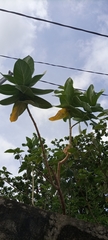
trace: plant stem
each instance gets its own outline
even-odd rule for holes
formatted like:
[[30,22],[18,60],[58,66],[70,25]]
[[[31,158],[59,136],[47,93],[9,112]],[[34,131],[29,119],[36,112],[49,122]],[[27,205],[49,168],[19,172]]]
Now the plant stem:
[[[62,192],[60,186],[60,182],[55,173],[53,173],[53,175],[55,179],[56,184],[54,184],[51,173],[51,170],[48,163],[46,155],[44,146],[42,140],[41,136],[36,123],[27,105],[27,110],[30,117],[33,123],[37,133],[38,137],[40,141],[40,145],[42,150],[44,162],[45,166],[48,171],[50,183],[54,188],[55,186],[55,188],[58,192],[61,204],[63,214],[65,214],[65,204]],[[32,202],[33,200],[33,191],[32,193]],[[34,184],[34,180],[32,178],[33,182],[32,184]],[[33,185],[32,187],[32,192],[33,190]],[[33,201],[32,204],[34,203]]]
[[40,146],[41,146],[43,156],[45,167],[47,168],[50,180],[50,181],[53,186],[53,182],[51,174],[49,165],[47,159],[44,147],[41,136],[36,123],[27,105],[27,110],[30,117],[33,123],[38,136],[40,142]]
[[34,207],[34,171],[32,169],[32,204]]
[[69,144],[71,148],[72,142],[72,131],[71,122],[71,118],[69,118]]

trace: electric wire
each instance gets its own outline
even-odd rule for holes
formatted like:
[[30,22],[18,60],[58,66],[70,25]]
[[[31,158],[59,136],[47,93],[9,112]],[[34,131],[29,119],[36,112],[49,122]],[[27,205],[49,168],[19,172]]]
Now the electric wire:
[[[62,87],[62,85],[51,82],[45,80],[41,80],[39,81],[50,85],[51,85],[59,87]],[[0,79],[0,85],[1,85],[7,80],[3,77],[4,78]],[[86,90],[85,89],[81,89],[77,88],[77,90],[85,92]],[[103,94],[101,95],[108,97],[108,94],[101,93]],[[9,70],[8,73],[10,75],[14,74]]]
[[[63,65],[55,64],[47,62],[39,61],[34,60],[34,63],[38,64],[42,64],[50,66],[55,67],[66,69],[71,70],[83,72],[87,73],[100,75],[107,76],[108,76],[108,73],[99,72],[97,71],[87,70],[79,68],[65,66]],[[18,58],[16,57],[9,56],[0,54],[0,57],[9,59],[14,60],[18,60]]]
[[39,21],[44,22],[58,26],[67,28],[75,30],[80,31],[87,33],[96,35],[101,37],[105,37],[108,38],[108,35],[107,34],[103,34],[98,32],[88,30],[81,28],[76,27],[69,25],[64,24],[57,22],[45,19],[32,16],[18,12],[4,9],[0,8],[0,11],[3,12],[12,14],[27,18]]

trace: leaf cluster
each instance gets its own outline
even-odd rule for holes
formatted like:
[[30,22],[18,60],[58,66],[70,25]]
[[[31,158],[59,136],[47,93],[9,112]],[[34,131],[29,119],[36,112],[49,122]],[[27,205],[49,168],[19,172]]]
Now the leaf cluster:
[[[84,121],[87,125],[87,121],[90,120],[93,122],[92,118],[93,119],[97,119],[98,118],[98,114],[96,117],[96,113],[103,113],[104,116],[104,110],[98,102],[97,104],[98,99],[102,94],[105,91],[101,90],[100,92],[96,93],[94,90],[94,86],[92,85],[89,86],[87,90],[83,93],[83,92],[78,90],[74,88],[73,84],[73,80],[70,78],[68,78],[64,86],[59,87],[59,90],[55,90],[55,94],[58,98],[59,96],[60,104],[58,107],[65,108],[67,109],[70,115],[70,117],[79,122]],[[108,110],[106,110],[106,114],[108,114]]]
[[40,79],[44,76],[45,72],[43,74],[32,76],[34,72],[34,60],[29,56],[28,56],[23,59],[18,59],[14,65],[13,71],[12,75],[6,75],[2,74],[8,81],[11,84],[8,84],[0,85],[0,93],[4,94],[5,95],[9,95],[9,97],[1,100],[0,103],[1,105],[5,105],[14,104],[18,102],[23,103],[24,108],[22,112],[21,113],[25,110],[27,105],[30,104],[36,107],[43,108],[49,108],[53,106],[47,101],[39,96],[40,95],[51,93],[54,90],[50,89],[41,89],[33,87]]

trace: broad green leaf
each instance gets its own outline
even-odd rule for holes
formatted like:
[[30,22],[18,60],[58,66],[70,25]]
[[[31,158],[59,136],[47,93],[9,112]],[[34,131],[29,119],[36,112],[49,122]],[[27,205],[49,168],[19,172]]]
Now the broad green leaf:
[[93,97],[92,102],[94,107],[95,104],[96,105],[98,99],[102,94],[104,91],[105,90],[101,90],[100,92],[94,94]]
[[72,100],[71,102],[71,106],[78,107],[84,107],[82,105],[83,103],[78,96],[75,95]]
[[67,99],[70,104],[71,104],[73,97],[74,94],[73,81],[71,78],[68,78],[65,84],[64,89],[64,94],[65,94]]
[[65,107],[69,107],[70,105],[69,101],[68,100],[66,95],[64,95],[66,94],[62,95],[59,97],[61,105],[60,103],[60,107],[62,108]]
[[4,76],[5,78],[6,79],[10,82],[14,84],[16,83],[16,81],[14,77],[14,76],[2,74],[3,78]]
[[90,112],[92,112],[91,108],[89,104],[85,102],[82,102],[82,107],[83,107],[85,111]]
[[86,94],[88,101],[90,105],[93,105],[92,100],[95,93],[94,90],[94,86],[91,84],[88,88],[86,92]]
[[42,73],[44,74],[36,75],[32,78],[31,79],[29,86],[33,86],[34,85],[44,76],[46,72]]
[[103,108],[99,105],[101,104],[96,104],[95,106],[91,106],[92,113],[93,112],[103,112]]
[[31,70],[31,76],[34,72],[34,61],[32,57],[28,55],[27,57],[23,58],[23,59],[29,66]]
[[16,84],[21,85],[26,85],[28,86],[30,84],[31,80],[31,76],[32,76],[30,67],[29,66],[24,60],[18,59],[15,64],[14,67],[14,71],[13,69],[14,76],[16,80]]
[[99,91],[101,92],[96,93],[94,90],[94,86],[92,85],[91,84],[85,93],[86,97],[87,97],[87,101],[91,106],[95,106],[99,97],[101,96],[104,91],[104,90]]
[[42,95],[47,94],[53,92],[53,90],[51,89],[41,89],[35,88],[31,88],[32,92],[37,95]]
[[86,113],[81,110],[75,107],[71,106],[69,112],[71,117],[78,118],[83,118],[84,114]]
[[6,98],[0,101],[0,104],[3,105],[9,105],[15,103],[17,100],[18,102],[19,97],[16,95],[13,96],[8,98]]
[[106,109],[101,112],[103,113],[101,113],[96,117],[101,117],[107,115],[108,115],[108,109]]
[[20,149],[20,148],[17,148],[13,149],[9,149],[4,152],[7,153],[14,153],[14,154],[23,152],[25,151]]
[[[60,95],[63,93],[63,90],[59,91],[61,90],[54,90],[54,93],[58,95]],[[59,97],[60,96],[58,96],[58,97]]]
[[34,97],[34,95],[31,89],[31,88],[28,87],[23,85],[16,85],[16,88],[24,94],[30,97]]
[[7,95],[13,95],[18,94],[19,91],[16,89],[14,85],[6,84],[4,85],[0,85],[0,93]]
[[42,98],[41,98],[37,96],[33,97],[35,98],[28,99],[24,101],[25,103],[30,104],[36,107],[45,109],[50,108],[53,106],[47,101]]

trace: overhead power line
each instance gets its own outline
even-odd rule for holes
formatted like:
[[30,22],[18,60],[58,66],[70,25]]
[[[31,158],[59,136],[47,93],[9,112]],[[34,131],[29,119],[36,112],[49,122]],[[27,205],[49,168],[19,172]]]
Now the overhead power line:
[[45,19],[32,16],[24,14],[19,12],[7,10],[5,9],[0,9],[1,12],[9,13],[12,14],[27,18],[28,18],[39,21],[44,22],[55,25],[62,27],[63,27],[75,30],[80,31],[87,33],[96,35],[101,37],[105,37],[108,38],[108,35],[107,34],[103,34],[98,32],[88,30],[81,28],[76,27],[69,25],[64,24],[57,22]]
[[[63,85],[52,83],[54,82],[49,82],[44,80],[40,80],[41,82],[52,85],[60,87]],[[77,90],[86,92],[85,91],[87,90],[83,89],[79,89],[79,87]],[[106,94],[102,93],[103,96],[107,96],[108,98],[108,94]]]
[[[43,80],[40,80],[40,82],[41,82],[52,85],[59,87],[63,86],[62,85],[51,82]],[[3,77],[4,78],[0,79],[0,85],[1,85],[7,80]],[[9,70],[8,73],[10,75],[14,74]],[[87,91],[84,89],[77,89],[80,91]],[[107,96],[108,98],[108,94],[106,94],[102,93],[103,96]],[[18,58],[13,58],[16,59]]]
[[[62,65],[50,63],[48,62],[38,61],[34,60],[34,62],[38,64],[42,64],[50,66],[55,67],[66,69],[77,71],[83,72],[87,73],[100,75],[107,76],[108,76],[108,73],[99,72],[90,70],[87,70],[79,68],[70,67]],[[14,60],[17,60],[19,58],[10,56],[0,54],[0,57]]]

